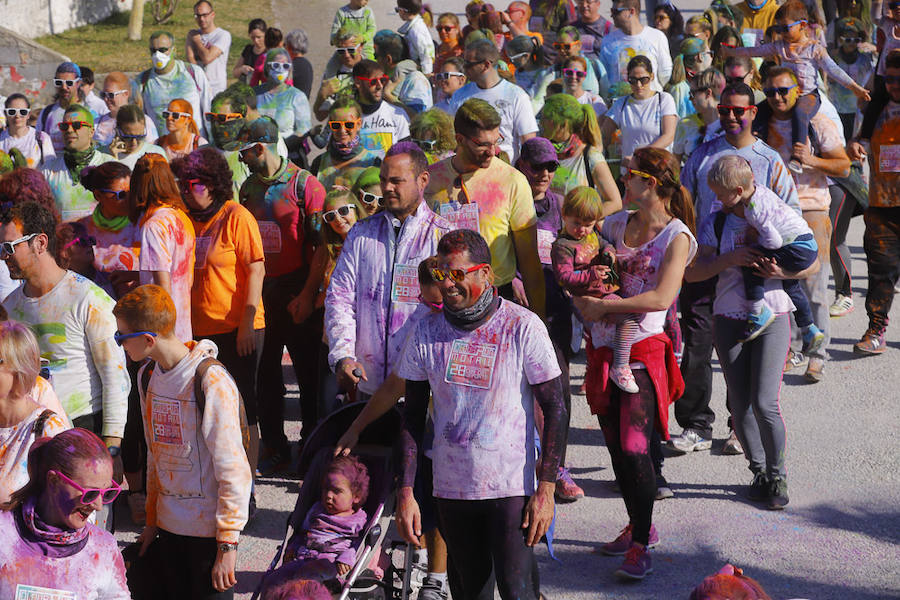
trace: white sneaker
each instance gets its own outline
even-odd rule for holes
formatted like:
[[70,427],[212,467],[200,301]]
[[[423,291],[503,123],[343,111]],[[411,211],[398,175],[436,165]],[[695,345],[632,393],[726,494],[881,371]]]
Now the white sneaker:
[[854,305],[852,297],[838,294],[829,308],[829,315],[832,317],[841,317],[846,315],[853,311]]
[[627,365],[623,367],[609,367],[609,377],[617,387],[628,393],[635,394],[639,392],[639,388],[634,378],[631,368]]

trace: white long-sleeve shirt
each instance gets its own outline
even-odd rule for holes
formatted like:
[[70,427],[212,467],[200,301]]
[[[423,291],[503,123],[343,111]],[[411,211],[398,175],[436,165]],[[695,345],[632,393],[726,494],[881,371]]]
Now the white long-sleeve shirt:
[[37,337],[42,356],[49,359],[53,387],[70,420],[103,411],[102,436],[123,437],[127,413],[127,400],[130,389],[130,379],[126,371],[124,351],[115,343],[116,322],[112,312],[115,303],[103,290],[89,280],[71,271],[67,271],[63,278],[48,292],[42,296],[34,298],[25,296],[23,286],[12,292],[3,303],[11,319],[27,324]]
[[406,39],[411,59],[419,63],[422,73],[426,75],[430,74],[433,70],[433,65],[435,58],[435,51],[434,42],[429,31],[428,27],[420,15],[416,15],[413,19],[405,23],[398,29],[398,33]]
[[766,187],[757,184],[755,191],[744,209],[745,219],[758,233],[758,243],[768,249],[777,249],[792,243],[801,235],[808,234],[812,235],[812,231],[803,217],[788,205],[777,195]]
[[[344,244],[329,284],[325,305],[326,333],[330,348],[329,363],[332,369],[341,358],[350,357],[364,365],[368,381],[360,381],[359,388],[365,393],[373,394],[398,360],[409,329],[410,317],[419,305],[417,269],[422,260],[435,254],[440,237],[452,228],[447,221],[430,210],[423,200],[415,212],[401,224],[390,212],[385,211],[357,223],[351,230]],[[395,225],[399,227],[399,235],[395,233]]]
[[[201,384],[206,400],[204,412],[200,415],[194,391],[194,379],[197,367],[204,358],[217,356],[217,347],[209,339],[186,344],[191,351],[168,372],[156,364],[145,395],[140,391],[145,436],[148,448],[146,523],[179,535],[210,538],[223,542],[237,542],[248,517],[248,508],[252,479],[249,465],[242,441],[239,412],[239,393],[234,381],[224,368],[214,364],[207,371]],[[137,380],[142,381],[143,367]]]

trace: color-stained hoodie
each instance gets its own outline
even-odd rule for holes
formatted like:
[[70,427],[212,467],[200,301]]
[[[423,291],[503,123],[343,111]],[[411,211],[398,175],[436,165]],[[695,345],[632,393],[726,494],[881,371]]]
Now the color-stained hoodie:
[[[330,350],[328,360],[332,370],[341,358],[350,357],[363,364],[368,380],[359,382],[359,390],[372,395],[398,360],[409,330],[409,318],[420,304],[417,271],[420,262],[436,253],[438,240],[451,229],[449,222],[432,212],[424,202],[402,224],[388,211],[376,214],[355,224],[345,241],[329,284],[325,305],[325,327]],[[395,227],[399,227],[399,234],[395,234]]]
[[200,416],[194,394],[193,380],[198,365],[206,356],[217,357],[217,347],[209,339],[186,344],[191,352],[167,373],[157,364],[150,379],[146,398],[141,390],[141,405],[148,452],[146,524],[180,535],[211,538],[227,542],[236,542],[247,521],[251,481],[251,471],[242,443],[239,412],[239,393],[233,380],[222,367],[215,365],[209,368],[202,383],[206,401],[204,413]]

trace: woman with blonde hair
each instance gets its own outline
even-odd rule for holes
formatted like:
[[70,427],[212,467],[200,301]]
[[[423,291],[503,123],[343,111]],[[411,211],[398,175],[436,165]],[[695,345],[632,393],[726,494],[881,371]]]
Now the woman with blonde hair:
[[[139,261],[140,281],[142,285],[153,283],[161,286],[169,293],[175,303],[177,314],[175,333],[184,343],[192,339],[191,316],[191,290],[193,282],[195,254],[195,233],[178,185],[165,157],[155,153],[149,153],[138,159],[131,177],[129,199],[129,219],[139,227],[140,250]],[[193,180],[188,180],[187,185],[193,185]]]
[[165,150],[168,160],[172,160],[178,157],[188,154],[199,147],[208,144],[208,141],[201,136],[193,114],[193,109],[190,103],[183,99],[173,99],[168,105],[166,110],[162,112],[168,133],[156,140],[155,144]]
[[67,418],[60,408],[54,411],[35,401],[35,393],[40,391],[36,384],[39,379],[40,367],[39,347],[35,336],[27,326],[13,321],[1,321],[0,326],[0,503],[7,502],[13,492],[23,487],[28,481],[28,453],[35,439],[42,437],[51,437],[70,428]]

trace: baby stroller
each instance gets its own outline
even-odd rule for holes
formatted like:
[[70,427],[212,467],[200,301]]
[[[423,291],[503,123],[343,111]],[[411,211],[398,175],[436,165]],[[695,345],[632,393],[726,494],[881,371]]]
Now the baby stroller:
[[[400,571],[401,590],[394,589],[395,573],[389,568],[383,581],[364,573],[381,547],[390,525],[395,503],[394,485],[395,473],[394,445],[401,432],[401,415],[395,408],[365,429],[352,453],[367,466],[370,481],[368,497],[363,507],[366,512],[367,520],[357,551],[357,560],[346,577],[337,597],[341,600],[367,600],[377,598],[408,598],[411,548],[406,548],[406,568]],[[294,509],[288,519],[286,532],[266,573],[250,600],[257,600],[267,584],[275,579],[287,545],[294,532],[301,527],[308,511],[319,498],[323,471],[332,456],[334,446],[365,405],[364,401],[344,406],[330,415],[316,427],[306,441],[299,459],[298,471],[304,478]]]

